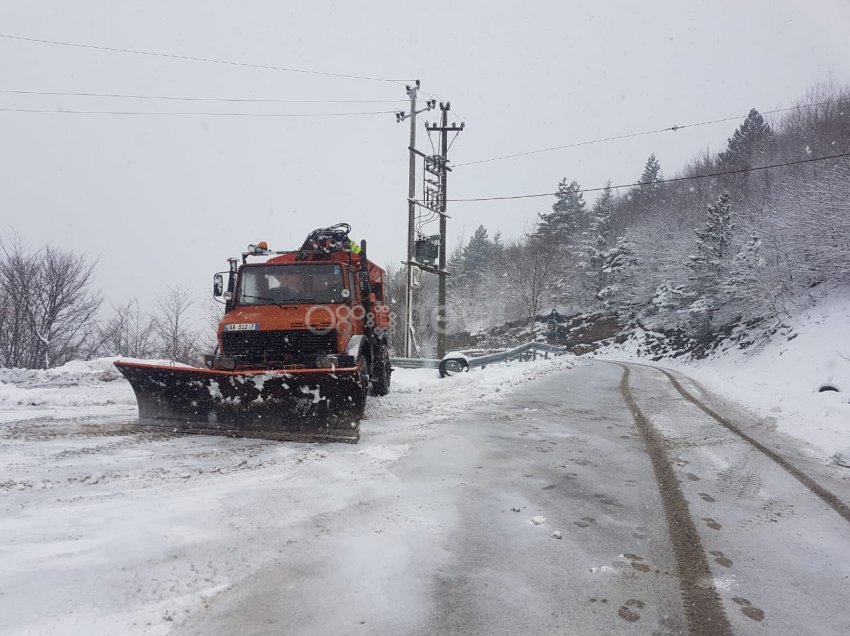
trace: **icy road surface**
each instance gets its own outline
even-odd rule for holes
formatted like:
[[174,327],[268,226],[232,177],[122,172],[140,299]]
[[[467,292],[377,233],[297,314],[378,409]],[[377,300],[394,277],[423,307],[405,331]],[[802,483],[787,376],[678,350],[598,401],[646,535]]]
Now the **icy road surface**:
[[399,371],[390,397],[371,400],[359,445],[312,445],[207,437],[180,437],[136,431],[132,393],[122,383],[76,378],[76,387],[61,380],[0,385],[0,609],[0,634],[650,634],[850,634],[850,521],[848,472],[820,463],[737,408],[707,395],[677,374],[682,387],[794,465],[836,500],[827,501],[765,454],[682,397],[666,375],[643,366],[606,363],[563,359],[476,371],[439,381],[433,371]]

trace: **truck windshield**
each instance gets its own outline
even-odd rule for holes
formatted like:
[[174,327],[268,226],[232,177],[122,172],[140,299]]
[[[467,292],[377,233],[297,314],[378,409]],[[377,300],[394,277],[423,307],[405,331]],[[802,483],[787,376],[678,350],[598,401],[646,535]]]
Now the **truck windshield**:
[[295,304],[302,303],[344,303],[342,291],[345,287],[342,267],[337,264],[289,264],[243,266],[239,276],[237,305]]

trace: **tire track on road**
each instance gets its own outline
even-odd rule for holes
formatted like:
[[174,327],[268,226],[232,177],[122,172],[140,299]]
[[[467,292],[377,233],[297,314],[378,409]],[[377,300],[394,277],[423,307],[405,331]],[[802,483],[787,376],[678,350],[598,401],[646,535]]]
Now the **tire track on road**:
[[666,452],[663,438],[655,429],[636,404],[629,387],[630,369],[625,365],[620,363],[623,373],[619,387],[620,392],[633,417],[646,446],[659,487],[675,560],[685,614],[687,620],[689,633],[693,635],[710,634],[717,636],[731,636],[733,632],[720,597],[714,585],[711,571],[705,549],[689,511],[688,505]]
[[850,522],[850,507],[839,499],[836,495],[822,486],[779,454],[758,441],[743,431],[733,423],[716,412],[698,399],[685,389],[671,373],[663,369],[652,367],[665,375],[684,399],[700,409],[725,428],[745,441],[761,452],[780,466],[836,512],[845,520]]

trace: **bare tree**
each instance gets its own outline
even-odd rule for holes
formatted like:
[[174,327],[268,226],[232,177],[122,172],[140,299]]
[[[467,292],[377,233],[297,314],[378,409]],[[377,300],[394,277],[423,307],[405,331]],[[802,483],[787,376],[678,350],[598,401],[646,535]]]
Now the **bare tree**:
[[42,252],[41,265],[30,310],[31,320],[39,343],[38,354],[44,361],[44,368],[50,368],[52,360],[60,364],[76,358],[84,345],[102,301],[101,295],[88,291],[96,262],[89,262],[85,256],[47,246]]
[[[420,286],[414,290],[413,315],[413,324],[415,347],[423,356],[434,355],[436,348],[437,324],[437,277],[423,272],[420,281]],[[406,270],[389,267],[386,271],[384,293],[390,308],[391,326],[389,334],[389,344],[393,351],[400,354],[403,348],[405,324],[406,286]]]
[[189,292],[177,286],[168,288],[167,292],[157,299],[157,311],[154,317],[153,325],[160,342],[160,355],[168,359],[185,363],[193,363],[199,354],[199,334],[191,328],[189,317],[190,310],[192,305]]
[[94,325],[94,319],[102,301],[100,295],[90,289],[96,262],[76,253],[47,246],[36,252],[31,252],[14,236],[10,241],[0,242],[0,289],[5,307],[3,312],[4,328],[0,348],[3,364],[31,368],[60,365],[79,356],[86,346]]
[[115,356],[123,356],[135,358],[149,358],[156,354],[157,345],[153,318],[141,311],[137,300],[132,300],[125,305],[113,306],[113,314],[111,318],[99,326],[98,332],[99,344],[98,351],[100,355]]
[[22,367],[31,366],[34,337],[26,309],[30,296],[37,269],[37,261],[25,248],[18,238],[14,235],[9,239],[0,242],[0,302],[2,302],[2,313],[0,313],[0,364],[9,367]]
[[845,283],[850,280],[850,166],[837,164],[822,168],[819,175],[809,179],[802,187],[790,189],[782,198],[782,210],[771,219],[777,232],[783,236],[789,259],[799,282],[812,286],[827,282]]
[[389,335],[389,343],[392,351],[397,355],[403,355],[405,302],[406,301],[405,292],[406,274],[403,269],[398,269],[391,265],[386,270],[384,286],[384,296],[390,308],[391,316]]
[[202,305],[202,310],[204,317],[205,330],[198,337],[198,348],[203,351],[207,352],[211,352],[218,346],[217,337],[217,331],[218,325],[224,314],[224,304],[215,300],[212,296],[207,296]]
[[535,338],[534,329],[535,318],[539,313],[542,301],[547,293],[551,291],[557,269],[556,265],[558,250],[552,242],[531,235],[524,241],[505,247],[504,264],[505,268],[504,277],[505,284],[511,296],[515,298],[529,320],[529,331],[531,339]]

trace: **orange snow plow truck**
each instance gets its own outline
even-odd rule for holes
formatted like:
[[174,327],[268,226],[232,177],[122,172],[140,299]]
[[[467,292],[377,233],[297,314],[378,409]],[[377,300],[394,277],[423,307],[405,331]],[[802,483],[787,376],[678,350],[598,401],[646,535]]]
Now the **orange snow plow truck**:
[[114,363],[130,383],[137,397],[140,425],[179,431],[288,440],[357,442],[367,394],[384,395],[389,392],[391,371],[386,334],[391,319],[384,299],[384,271],[366,258],[366,241],[357,244],[349,239],[350,225],[340,224],[311,232],[299,251],[273,252],[262,242],[243,253],[241,266],[236,258],[231,258],[229,271],[215,274],[213,295],[225,304],[225,313],[217,328],[218,347],[213,355],[205,356],[205,367],[170,366],[121,361]]

